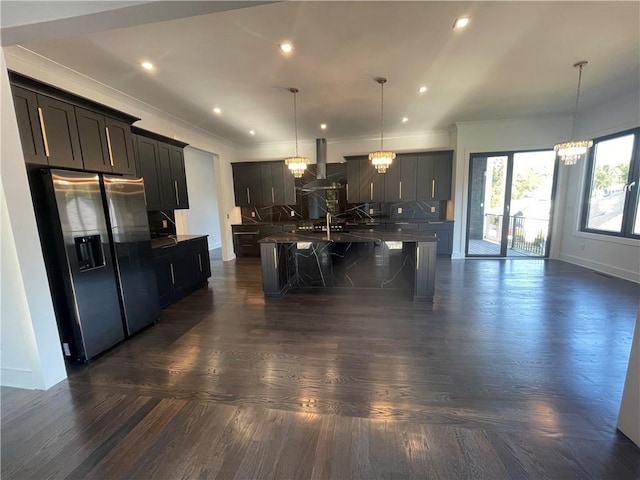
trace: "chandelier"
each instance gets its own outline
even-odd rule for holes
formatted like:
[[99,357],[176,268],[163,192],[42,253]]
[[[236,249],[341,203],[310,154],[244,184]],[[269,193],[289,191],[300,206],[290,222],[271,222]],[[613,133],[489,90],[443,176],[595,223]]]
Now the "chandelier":
[[383,115],[384,95],[383,97],[384,84],[388,79],[382,77],[376,78],[376,82],[380,84],[381,88],[381,120],[380,127],[381,131],[380,140],[380,150],[369,153],[369,158],[378,173],[385,173],[387,169],[392,163],[396,156],[394,152],[384,150],[383,141],[383,121],[384,117]]
[[296,88],[293,87],[288,90],[293,93],[294,103],[294,114],[295,136],[295,156],[285,158],[284,160],[289,169],[293,174],[295,178],[301,178],[309,163],[309,158],[305,157],[299,156],[298,151],[298,142],[297,119],[297,111],[296,94],[300,91]]
[[583,67],[587,65],[589,61],[581,61],[573,65],[573,66],[579,69],[576,100],[572,126],[571,139],[570,141],[557,144],[554,148],[558,155],[565,165],[572,165],[576,164],[580,157],[586,153],[588,148],[590,148],[593,144],[593,140],[574,140],[578,114],[578,106],[582,74]]

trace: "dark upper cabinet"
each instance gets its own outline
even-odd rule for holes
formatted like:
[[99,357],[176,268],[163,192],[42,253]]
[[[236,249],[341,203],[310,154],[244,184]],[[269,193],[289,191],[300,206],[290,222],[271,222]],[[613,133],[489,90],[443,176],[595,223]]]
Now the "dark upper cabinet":
[[147,210],[155,211],[162,210],[162,199],[160,187],[158,164],[158,142],[152,139],[138,135],[134,135],[137,147],[137,152],[138,174],[143,177],[144,181],[145,195],[147,206]]
[[232,165],[234,184],[234,190],[236,206],[261,206],[263,198],[262,194],[261,167],[260,163],[237,163]]
[[125,122],[120,121],[109,117],[105,117],[105,126],[107,138],[107,146],[110,150],[112,161],[112,172],[127,175],[137,175],[135,163],[135,158],[133,146],[133,140],[131,132],[131,126]]
[[385,201],[389,202],[404,201],[416,201],[416,180],[417,156],[413,155],[399,154],[385,173]]
[[33,92],[16,86],[12,86],[12,92],[22,148],[26,163],[41,165],[48,165],[48,160],[45,151],[38,112],[37,95]]
[[42,133],[45,151],[50,166],[83,169],[83,164],[75,114],[73,105],[43,95],[37,94],[38,111],[41,116]]
[[[286,166],[283,161],[257,162],[232,163],[235,201],[236,206],[252,206],[257,207],[279,205],[292,205],[296,203],[296,179]],[[298,179],[298,183],[303,183],[304,178]]]
[[372,165],[367,156],[357,156],[355,157],[347,157],[347,202],[352,203],[375,202],[385,202],[385,174],[379,174]]
[[358,158],[351,159],[347,159],[347,185],[346,187],[347,203],[357,203],[361,201],[360,192],[360,162]]
[[161,201],[163,209],[168,209],[173,210],[178,206],[177,201],[177,186],[174,184],[171,173],[171,149],[170,145],[158,142],[158,158],[157,162],[159,174]]
[[135,174],[135,161],[130,126],[137,118],[14,72],[9,72],[14,103],[25,161],[30,164],[112,173]]
[[281,205],[285,205],[284,194],[284,182],[283,169],[281,164],[266,163],[260,166],[261,173],[262,206]]
[[144,180],[147,209],[151,211],[181,209],[189,208],[189,204],[185,170],[183,148],[186,144],[175,141],[176,145],[159,140],[165,137],[134,127],[132,131],[136,145],[134,158],[138,173]]
[[176,196],[176,208],[181,209],[189,209],[189,204],[184,157],[183,148],[171,145],[170,154],[171,177]]
[[75,107],[75,112],[82,156],[85,169],[95,171],[112,173],[112,163],[107,142],[105,121],[104,116],[94,112],[77,107]]
[[444,151],[442,152],[432,152],[419,154],[417,161],[417,190],[416,199],[425,201],[432,200],[450,200],[451,194],[453,151]]

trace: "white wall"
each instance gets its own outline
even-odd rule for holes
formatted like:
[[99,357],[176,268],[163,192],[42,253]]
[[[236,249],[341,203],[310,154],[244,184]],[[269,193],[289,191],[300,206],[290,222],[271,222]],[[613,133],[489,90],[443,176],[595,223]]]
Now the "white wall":
[[37,228],[29,190],[17,125],[5,63],[4,54],[0,54],[1,102],[0,198],[1,202],[0,247],[1,288],[0,293],[0,381],[1,385],[35,389],[46,389],[66,378],[66,373]]
[[[636,282],[640,282],[640,241],[595,234],[579,232],[582,198],[586,172],[586,162],[583,160],[576,165],[565,169],[567,174],[562,183],[564,196],[561,200],[564,206],[564,218],[558,229],[561,242],[556,256],[562,260]],[[580,115],[577,138],[594,138],[640,126],[640,91],[620,98]]]
[[207,234],[209,250],[221,247],[221,234],[217,195],[217,186],[214,171],[214,154],[188,146],[184,150],[184,156],[190,208],[185,210],[175,210],[177,234]]
[[640,308],[639,306],[632,343],[630,357],[623,392],[617,425],[618,429],[640,447]]
[[162,111],[62,66],[36,55],[20,47],[9,47],[4,49],[7,65],[10,69],[127,113],[142,118],[135,125],[153,132],[188,143],[194,147],[217,155],[214,164],[218,197],[219,216],[222,220],[221,227],[222,256],[224,261],[234,259],[231,223],[239,223],[239,214],[235,206],[232,180],[231,162],[238,161],[234,146],[210,133],[200,129]]

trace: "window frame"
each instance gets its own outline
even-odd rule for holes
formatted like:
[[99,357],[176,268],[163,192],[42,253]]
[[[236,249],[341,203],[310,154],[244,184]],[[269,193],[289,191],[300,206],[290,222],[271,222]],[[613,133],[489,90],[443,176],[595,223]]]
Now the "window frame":
[[[589,149],[584,176],[580,228],[581,232],[620,238],[640,239],[640,234],[633,234],[633,224],[640,201],[638,190],[640,186],[640,126],[623,131],[596,138],[593,142],[593,146]],[[625,189],[625,199],[622,212],[622,223],[620,232],[614,232],[596,229],[587,227],[589,209],[592,189],[596,148],[598,143],[626,136],[634,134],[634,140],[629,167],[629,173],[626,184],[635,182],[631,194]]]

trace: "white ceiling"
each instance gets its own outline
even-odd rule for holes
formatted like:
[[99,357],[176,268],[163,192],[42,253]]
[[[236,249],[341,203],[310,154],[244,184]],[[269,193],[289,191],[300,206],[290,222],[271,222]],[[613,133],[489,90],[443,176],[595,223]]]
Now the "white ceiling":
[[[195,16],[115,29],[39,42],[21,41],[22,46],[239,145],[293,140],[293,99],[288,87],[298,87],[298,126],[301,140],[379,135],[380,89],[374,78],[385,75],[385,137],[448,128],[455,122],[571,113],[574,106],[578,71],[571,66],[582,59],[590,62],[584,71],[580,107],[591,107],[626,93],[640,90],[640,2],[402,2],[394,1],[362,2],[327,1],[323,2],[278,2]],[[462,32],[451,29],[455,17],[470,14],[472,23]],[[291,56],[282,55],[276,44],[290,39],[296,48]],[[141,60],[151,60],[158,68],[151,74],[139,68]],[[430,88],[426,94],[418,94],[417,88],[424,83]],[[161,11],[164,2],[152,2],[148,7]],[[224,111],[219,117],[211,111],[215,105]],[[323,121],[330,127],[324,132],[318,127]],[[215,2],[194,2],[204,7]],[[252,137],[247,133],[251,128],[258,133]],[[133,24],[130,15],[125,24]]]

